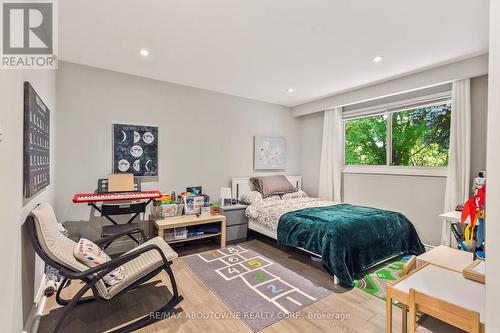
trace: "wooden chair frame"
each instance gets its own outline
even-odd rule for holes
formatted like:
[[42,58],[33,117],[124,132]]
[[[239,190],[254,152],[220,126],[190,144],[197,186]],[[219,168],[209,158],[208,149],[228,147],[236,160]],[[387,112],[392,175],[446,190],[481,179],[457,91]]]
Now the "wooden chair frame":
[[417,311],[438,319],[455,327],[471,333],[480,333],[481,329],[480,316],[478,312],[472,311],[417,291],[413,289],[410,289],[409,297],[410,319],[410,333],[415,333],[417,328],[416,319],[416,315]]
[[[131,323],[125,326],[112,331],[114,333],[132,332],[133,331],[149,325],[161,319],[168,318],[167,314],[179,311],[173,308],[182,301],[183,297],[179,295],[176,282],[171,267],[172,262],[167,260],[161,249],[157,246],[152,244],[120,256],[100,265],[81,272],[69,267],[56,262],[49,258],[45,253],[41,247],[38,238],[35,225],[34,217],[30,214],[26,220],[28,231],[32,245],[35,251],[45,263],[57,269],[63,278],[56,293],[56,299],[57,303],[63,306],[63,311],[53,332],[59,332],[63,321],[70,311],[78,304],[86,303],[94,301],[105,302],[109,300],[102,297],[98,292],[95,284],[107,274],[116,268],[138,257],[144,253],[151,251],[155,251],[159,253],[163,261],[162,265],[125,288],[118,293],[117,295],[138,287],[143,283],[151,279],[163,270],[167,273],[171,282],[173,293],[173,298],[160,308],[152,313],[161,313],[165,315],[157,316],[146,315]],[[82,288],[74,295],[72,299],[64,299],[60,296],[62,290],[70,280],[81,280],[84,284]],[[103,246],[108,244],[117,238],[125,236],[131,233],[142,233],[142,229],[136,228],[102,238],[94,242],[99,246]],[[88,290],[92,290],[93,296],[82,297]]]
[[404,264],[403,269],[403,276],[407,276],[409,273],[415,269],[416,269],[416,256],[414,255],[412,255],[410,259]]

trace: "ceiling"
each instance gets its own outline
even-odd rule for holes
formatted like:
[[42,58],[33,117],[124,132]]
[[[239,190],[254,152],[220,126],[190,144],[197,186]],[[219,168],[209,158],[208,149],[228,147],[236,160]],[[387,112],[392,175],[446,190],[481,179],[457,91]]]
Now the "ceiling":
[[[59,59],[263,101],[293,106],[325,96],[439,64],[488,52],[488,14],[489,2],[485,0],[301,0],[89,0],[59,1]],[[151,54],[144,58],[138,52],[144,47]],[[373,57],[383,54],[384,60],[374,64]]]

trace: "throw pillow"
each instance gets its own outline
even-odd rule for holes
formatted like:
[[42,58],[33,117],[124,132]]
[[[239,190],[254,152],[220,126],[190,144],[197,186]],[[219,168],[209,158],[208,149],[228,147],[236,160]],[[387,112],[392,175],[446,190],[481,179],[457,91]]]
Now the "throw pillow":
[[[85,265],[90,268],[95,267],[106,262],[110,261],[111,259],[100,247],[91,241],[82,237],[75,246],[73,254],[76,259]],[[125,269],[121,266],[106,274],[103,278],[103,280],[107,285],[112,286],[122,282],[125,278]]]

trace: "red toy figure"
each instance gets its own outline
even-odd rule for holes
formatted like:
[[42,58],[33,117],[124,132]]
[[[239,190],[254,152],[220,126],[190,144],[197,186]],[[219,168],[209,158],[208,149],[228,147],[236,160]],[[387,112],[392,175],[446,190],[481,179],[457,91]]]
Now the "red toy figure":
[[485,195],[486,185],[484,185],[478,189],[476,194],[465,203],[461,215],[461,222],[464,223],[469,216],[470,220],[469,225],[465,229],[465,241],[467,242],[473,239],[473,235],[474,229],[479,219],[483,220],[480,222],[484,223],[484,213]]

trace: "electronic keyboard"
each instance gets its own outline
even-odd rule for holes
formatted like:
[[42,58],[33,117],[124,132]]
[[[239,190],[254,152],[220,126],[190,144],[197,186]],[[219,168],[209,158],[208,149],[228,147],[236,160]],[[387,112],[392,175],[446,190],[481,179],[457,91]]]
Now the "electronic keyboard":
[[109,193],[87,193],[75,194],[73,198],[73,203],[87,203],[98,202],[119,201],[149,199],[153,199],[163,197],[160,191],[152,190],[154,191],[121,192]]

